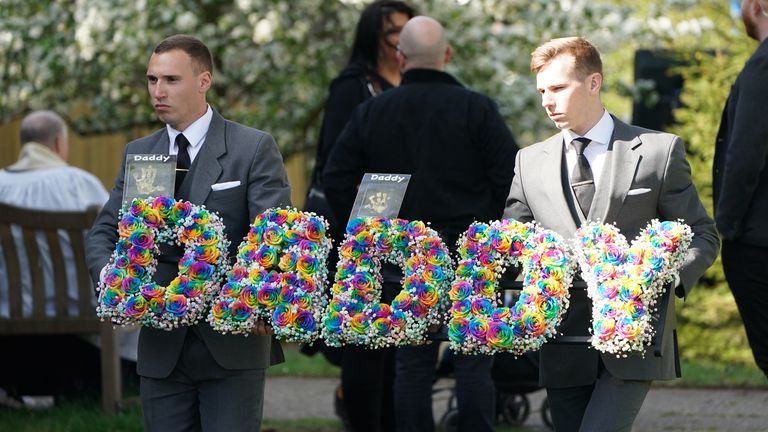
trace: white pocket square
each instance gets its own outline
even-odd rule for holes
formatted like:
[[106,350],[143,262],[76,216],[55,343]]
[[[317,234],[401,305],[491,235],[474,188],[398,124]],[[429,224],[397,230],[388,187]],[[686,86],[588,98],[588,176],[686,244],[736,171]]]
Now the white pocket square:
[[242,183],[239,181],[228,181],[230,182],[225,182],[213,184],[211,186],[212,191],[220,191],[230,189],[238,186]]
[[639,195],[642,194],[650,192],[652,190],[649,188],[639,188],[637,189],[632,189],[627,192],[627,196]]

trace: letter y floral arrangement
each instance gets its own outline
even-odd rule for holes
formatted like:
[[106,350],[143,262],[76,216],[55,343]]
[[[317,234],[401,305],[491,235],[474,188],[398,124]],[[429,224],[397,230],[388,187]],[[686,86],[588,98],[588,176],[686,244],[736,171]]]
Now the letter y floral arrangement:
[[[227,269],[227,250],[229,243],[224,233],[224,226],[218,215],[208,211],[205,207],[163,196],[155,198],[135,198],[131,204],[122,210],[118,226],[119,237],[113,254],[98,285],[98,298],[97,315],[118,325],[138,324],[168,330],[182,326],[195,324],[202,316],[211,299],[219,289],[219,283]],[[163,243],[184,246],[184,251],[178,265],[179,273],[167,286],[158,285],[153,279],[157,265],[158,245]]]
[[644,356],[646,347],[650,344],[654,335],[654,331],[651,313],[660,297],[682,264],[693,235],[689,226],[679,221],[664,221],[652,220],[629,247],[625,238],[614,225],[586,224],[576,232],[575,248],[583,276],[588,286],[588,295],[593,300],[591,344],[597,350],[623,357],[638,353]]

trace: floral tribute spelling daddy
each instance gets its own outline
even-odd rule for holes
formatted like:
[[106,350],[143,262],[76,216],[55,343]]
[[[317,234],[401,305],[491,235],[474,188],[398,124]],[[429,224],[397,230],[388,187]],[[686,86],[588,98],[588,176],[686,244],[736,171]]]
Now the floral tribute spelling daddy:
[[585,225],[578,230],[576,236],[576,249],[582,273],[588,285],[588,295],[593,300],[592,333],[591,344],[600,351],[624,357],[631,353],[644,353],[654,334],[650,312],[665,289],[665,285],[674,279],[674,275],[681,266],[692,237],[691,228],[681,222],[653,220],[628,247],[625,237],[612,225]]
[[[97,286],[99,291],[97,313],[100,318],[109,318],[115,324],[139,324],[167,330],[181,326],[194,324],[201,318],[213,295],[218,291],[219,282],[226,271],[226,256],[229,243],[224,234],[224,226],[218,215],[187,201],[179,201],[162,196],[156,198],[134,199],[129,207],[123,211],[118,224],[119,238],[114,252],[106,268],[104,277]],[[158,246],[163,243],[184,245],[184,253],[179,263],[179,275],[166,286],[160,286],[152,280],[157,264]]]
[[[239,249],[236,265],[227,273],[228,243],[220,217],[201,206],[162,197],[132,200],[131,206],[121,211],[116,248],[98,285],[98,316],[119,325],[138,324],[167,330],[197,323],[211,304],[208,319],[214,329],[226,333],[250,334],[258,318],[267,319],[280,339],[307,343],[322,335],[328,345],[357,344],[374,348],[423,343],[430,324],[442,324],[449,301],[448,336],[453,350],[469,354],[507,352],[518,354],[540,348],[555,332],[567,307],[574,263],[560,236],[533,223],[521,223],[512,219],[472,224],[459,240],[458,249],[461,259],[455,273],[449,251],[436,232],[422,222],[379,218],[354,218],[347,227],[347,236],[339,248],[340,260],[328,303],[323,287],[327,275],[326,260],[331,247],[326,221],[317,215],[290,209],[270,209],[257,216]],[[651,310],[682,264],[693,234],[685,223],[653,220],[630,245],[614,225],[587,224],[578,230],[573,245],[593,306],[591,345],[598,350],[620,356],[643,352],[654,336]],[[164,287],[153,282],[161,242],[184,246],[177,277]],[[499,278],[510,264],[522,264],[525,285],[514,307],[499,307],[497,288]],[[395,263],[403,269],[402,289],[390,304],[381,303],[381,261]],[[226,273],[227,284],[218,289]]]
[[300,212],[293,209],[277,209],[268,210],[256,217],[247,236],[238,249],[237,262],[227,276],[228,282],[223,286],[219,295],[214,301],[208,320],[214,329],[225,333],[229,332],[247,334],[252,331],[257,319],[264,318],[270,321],[275,333],[281,340],[293,342],[310,342],[318,336],[321,317],[327,301],[323,291],[327,273],[326,260],[331,247],[331,241],[327,234],[327,221],[313,213]]
[[[545,230],[533,223],[522,223],[509,218],[489,223],[473,223],[459,240],[459,252],[461,260],[456,270],[456,278],[450,290],[451,307],[448,334],[452,350],[469,354],[507,352],[518,354],[538,349],[550,337],[555,335],[563,313],[568,308],[569,288],[572,278],[572,271],[565,248],[567,244],[553,231]],[[498,306],[497,292],[498,280],[510,264],[522,264],[524,278],[523,289],[515,305],[511,308]]]
[[[448,249],[435,231],[419,221],[408,221],[400,219],[368,218],[357,218],[349,222],[345,239],[339,247],[340,260],[332,289],[332,296],[323,323],[322,333],[326,343],[332,346],[347,344],[367,345],[373,348],[423,343],[429,324],[439,324],[448,299],[445,294],[453,276],[453,268]],[[399,265],[404,273],[401,290],[390,304],[380,303],[382,287],[381,264],[382,260]]]

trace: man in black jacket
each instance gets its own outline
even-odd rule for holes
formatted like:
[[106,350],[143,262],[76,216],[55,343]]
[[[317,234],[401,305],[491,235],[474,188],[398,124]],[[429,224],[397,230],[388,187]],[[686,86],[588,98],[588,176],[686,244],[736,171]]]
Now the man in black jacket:
[[765,84],[768,72],[768,0],[744,0],[741,4],[741,12],[747,34],[761,43],[745,65],[732,88],[725,107],[717,137],[713,170],[713,194],[716,225],[722,237],[722,261],[725,275],[738,306],[757,365],[768,375],[768,273],[768,232],[765,225],[768,216],[768,124],[765,120],[768,113],[764,102],[768,99],[768,88]]
[[[411,19],[401,32],[398,56],[404,75],[401,85],[359,106],[339,138],[324,171],[326,195],[335,214],[344,219],[349,215],[356,193],[356,188],[365,172],[411,174],[411,179],[398,217],[429,222],[452,249],[459,236],[474,221],[488,221],[500,218],[512,179],[515,155],[518,149],[510,132],[493,101],[485,96],[467,89],[443,70],[452,54],[441,25],[432,18],[422,16]],[[423,346],[398,348],[396,359],[395,404],[397,431],[433,431],[434,422],[431,412],[431,390],[438,351],[438,343]],[[490,375],[491,357],[456,355],[456,370],[460,431],[491,431],[494,417],[494,391]]]

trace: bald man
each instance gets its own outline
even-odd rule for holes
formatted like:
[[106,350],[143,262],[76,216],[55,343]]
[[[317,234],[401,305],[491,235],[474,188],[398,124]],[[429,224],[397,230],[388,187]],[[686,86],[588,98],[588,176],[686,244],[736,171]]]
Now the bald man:
[[[365,172],[411,174],[411,178],[399,215],[402,219],[428,221],[450,248],[454,247],[459,236],[473,220],[488,221],[500,218],[512,179],[512,169],[518,148],[495,104],[490,98],[466,88],[443,70],[453,54],[442,26],[432,18],[420,16],[410,20],[401,32],[398,59],[404,73],[401,86],[372,99],[358,107],[337,142],[324,171],[327,198],[336,215],[343,217],[350,214],[357,186]],[[397,431],[433,431],[435,426],[431,406],[431,392],[438,352],[438,343],[423,346],[398,348],[396,355],[395,404]],[[494,391],[490,375],[491,357],[457,355],[455,365],[459,414],[459,431],[491,431],[494,418]]]

